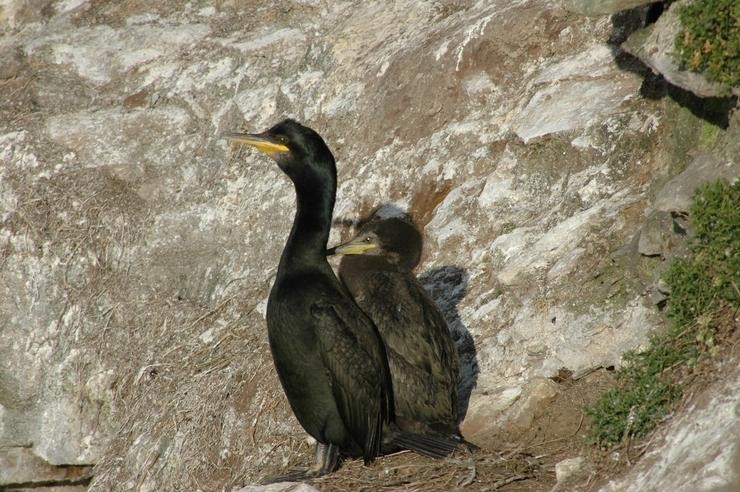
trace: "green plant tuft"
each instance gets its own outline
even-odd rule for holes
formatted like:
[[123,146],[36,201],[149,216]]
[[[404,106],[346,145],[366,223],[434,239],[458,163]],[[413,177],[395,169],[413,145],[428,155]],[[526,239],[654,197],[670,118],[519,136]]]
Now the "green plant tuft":
[[691,257],[674,261],[663,277],[671,291],[669,307],[666,312],[671,322],[668,331],[651,335],[647,350],[639,352],[633,351],[625,354],[623,365],[616,374],[617,385],[608,391],[593,405],[584,409],[591,422],[590,438],[593,442],[608,447],[618,444],[628,438],[642,436],[654,428],[668,413],[671,403],[681,396],[682,388],[671,380],[672,371],[682,368],[690,369],[704,353],[715,353],[713,314],[720,306],[728,304],[736,309],[740,308],[739,284],[740,264],[740,214],[737,209],[740,202],[740,179],[731,185],[721,180],[704,184],[695,192],[690,215],[695,234],[690,245]]
[[[671,288],[671,304],[667,313],[677,324],[685,324],[703,314],[718,300],[723,300],[735,306],[740,303],[740,230],[740,179],[731,185],[723,180],[705,183],[696,191],[691,211],[691,219],[695,229],[695,237],[691,245],[692,256],[690,260],[676,262],[666,273],[665,279]],[[691,312],[687,314],[687,306]]]
[[680,6],[678,13],[683,29],[676,37],[675,44],[678,59],[682,68],[705,73],[707,79],[719,82],[727,88],[740,86],[740,3],[736,0],[697,0],[688,4]]

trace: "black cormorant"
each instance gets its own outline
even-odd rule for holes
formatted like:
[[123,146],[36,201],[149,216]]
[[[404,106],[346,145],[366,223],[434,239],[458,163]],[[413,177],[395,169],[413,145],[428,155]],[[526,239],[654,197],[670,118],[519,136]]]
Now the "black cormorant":
[[339,276],[360,307],[372,320],[384,341],[390,368],[394,393],[396,421],[402,430],[417,432],[437,431],[460,438],[457,397],[460,370],[457,351],[443,315],[411,271],[421,260],[422,236],[408,217],[392,217],[368,221],[353,240],[328,251],[344,255],[339,266]]
[[290,234],[281,256],[276,278],[268,299],[267,318],[268,337],[275,367],[289,403],[300,424],[317,442],[317,466],[305,473],[302,477],[323,475],[338,467],[339,453],[362,457],[367,465],[385,448],[403,447],[435,457],[447,456],[454,448],[455,442],[439,437],[418,435],[399,431],[394,422],[392,387],[384,347],[375,327],[348,295],[328,264],[325,255],[336,191],[336,170],[334,156],[317,132],[292,120],[284,120],[261,134],[231,133],[224,135],[228,140],[252,146],[273,158],[293,183],[297,198],[297,210]]

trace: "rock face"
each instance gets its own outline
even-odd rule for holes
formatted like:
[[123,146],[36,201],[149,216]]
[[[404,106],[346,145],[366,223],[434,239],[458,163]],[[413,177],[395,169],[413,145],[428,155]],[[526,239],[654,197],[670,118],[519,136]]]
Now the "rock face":
[[[261,130],[290,115],[321,132],[338,158],[339,183],[332,243],[350,235],[342,220],[354,220],[386,202],[411,213],[424,228],[426,243],[420,277],[448,318],[463,359],[467,438],[484,444],[496,428],[527,425],[536,406],[551,400],[559,388],[548,379],[564,367],[576,376],[619,364],[622,352],[640,346],[662,321],[633,266],[643,260],[633,244],[657,187],[689,163],[693,151],[675,152],[676,120],[683,125],[681,144],[697,143],[703,124],[668,101],[641,97],[642,72],[623,70],[617,48],[607,44],[613,27],[608,17],[582,19],[547,1],[493,1],[468,6],[456,1],[344,2],[118,2],[11,0],[0,11],[5,34],[0,40],[0,251],[0,453],[7,461],[21,447],[44,465],[96,465],[92,490],[218,490],[248,483],[310,455],[309,444],[286,404],[273,371],[264,329],[265,302],[294,210],[293,188],[275,165],[257,154],[231,148],[218,136],[225,130]],[[737,156],[724,151],[737,140],[737,116],[705,149],[737,176]],[[28,482],[23,476],[3,475],[4,484]]]
[[653,3],[649,0],[565,0],[564,5],[569,10],[580,14],[592,16],[597,16],[605,14],[614,14],[621,11]]
[[[709,81],[700,73],[681,69],[677,61],[674,45],[674,41],[682,28],[678,13],[680,7],[692,0],[680,0],[672,3],[654,24],[632,34],[622,47],[627,51],[638,58],[656,72],[660,74],[673,84],[702,97],[715,97],[726,96],[726,91],[721,84]],[[736,95],[740,94],[740,88],[732,88],[732,92]]]
[[[708,388],[694,401],[688,412],[674,421],[662,432],[661,441],[656,449],[646,455],[636,467],[619,480],[612,481],[602,488],[600,492],[655,490],[700,491],[735,490],[740,480],[740,476],[737,464],[740,460],[740,452],[737,439],[726,440],[724,436],[737,436],[740,431],[740,423],[737,417],[740,407],[736,398],[740,390],[740,371],[734,363],[732,367],[727,367],[728,377]],[[676,473],[676,470],[694,470],[693,474]]]

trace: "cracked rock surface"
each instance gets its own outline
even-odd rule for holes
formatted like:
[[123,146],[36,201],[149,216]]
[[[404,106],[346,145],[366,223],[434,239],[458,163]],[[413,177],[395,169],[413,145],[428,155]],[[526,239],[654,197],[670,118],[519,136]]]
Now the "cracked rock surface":
[[[650,331],[664,323],[645,286],[656,283],[636,273],[647,260],[635,244],[662,186],[692,163],[705,124],[712,127],[698,163],[714,162],[724,176],[737,178],[737,116],[721,129],[697,118],[664,97],[643,97],[646,68],[632,65],[609,40],[614,28],[609,16],[579,17],[553,1],[302,1],[130,2],[79,0],[4,1],[0,10],[0,385],[0,460],[10,460],[20,448],[31,467],[65,466],[96,467],[90,490],[217,490],[248,484],[310,456],[309,443],[287,406],[272,368],[264,322],[266,300],[294,210],[293,187],[274,164],[256,153],[231,147],[218,135],[227,130],[262,130],[286,116],[299,119],[322,133],[337,158],[339,184],[331,243],[350,237],[345,225],[385,203],[409,211],[423,228],[426,242],[419,276],[446,315],[463,360],[462,391],[470,397],[463,432],[473,441],[485,443],[496,429],[527,425],[536,406],[546,404],[561,390],[550,379],[563,367],[577,376],[620,364],[621,354],[644,344]],[[20,475],[5,474],[0,485],[30,481]],[[659,205],[673,193],[663,188]]]

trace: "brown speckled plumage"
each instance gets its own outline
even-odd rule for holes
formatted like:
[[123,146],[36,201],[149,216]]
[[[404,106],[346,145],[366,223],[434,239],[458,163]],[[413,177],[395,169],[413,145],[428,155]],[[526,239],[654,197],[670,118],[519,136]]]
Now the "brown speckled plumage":
[[347,254],[342,257],[339,269],[340,278],[364,313],[375,323],[385,344],[392,378],[397,423],[404,430],[416,432],[436,431],[458,435],[457,389],[459,378],[459,363],[456,348],[443,315],[412,272],[420,258],[422,243],[420,234],[414,225],[406,219],[396,217],[368,222],[351,242],[374,243],[377,247],[365,250],[362,254]]

